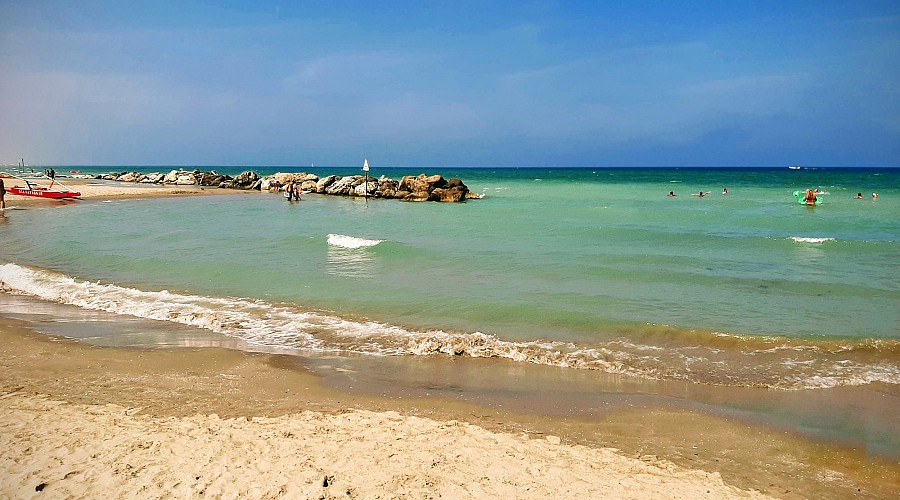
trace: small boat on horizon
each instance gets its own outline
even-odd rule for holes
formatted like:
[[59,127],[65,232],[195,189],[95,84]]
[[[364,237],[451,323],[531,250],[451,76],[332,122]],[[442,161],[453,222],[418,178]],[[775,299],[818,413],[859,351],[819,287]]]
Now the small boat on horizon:
[[792,166],[794,165],[787,167],[792,170],[799,170],[802,168],[799,166]]

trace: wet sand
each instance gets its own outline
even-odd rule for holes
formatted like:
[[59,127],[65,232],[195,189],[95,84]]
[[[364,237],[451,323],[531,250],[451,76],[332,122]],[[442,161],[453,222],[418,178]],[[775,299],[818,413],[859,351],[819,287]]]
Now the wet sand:
[[360,496],[491,496],[544,497],[552,495],[632,497],[719,498],[752,496],[751,490],[782,498],[887,498],[900,487],[897,465],[775,432],[701,414],[660,408],[612,411],[605,419],[549,417],[433,397],[381,397],[343,392],[325,386],[318,377],[297,365],[295,357],[211,348],[136,349],[100,348],[32,332],[26,322],[0,317],[0,450],[0,494],[27,498],[37,487],[60,496],[90,496],[115,492],[117,496],[195,495],[200,494],[319,497],[326,494]]
[[[338,394],[323,388],[313,376],[298,370],[284,369],[277,356],[249,354],[221,349],[148,351],[99,348],[38,336],[7,320],[0,331],[3,387],[0,391],[0,423],[2,446],[0,493],[23,498],[39,492],[56,496],[112,495],[118,497],[219,495],[260,497],[385,496],[546,497],[560,494],[579,497],[615,496],[656,497],[673,492],[679,497],[762,497],[725,484],[719,474],[681,468],[654,457],[628,458],[610,449],[563,444],[560,437],[532,432],[499,433],[455,418],[439,405],[407,414],[409,406],[387,411],[385,403]],[[504,415],[480,415],[476,408],[466,408],[465,414],[505,421]]]

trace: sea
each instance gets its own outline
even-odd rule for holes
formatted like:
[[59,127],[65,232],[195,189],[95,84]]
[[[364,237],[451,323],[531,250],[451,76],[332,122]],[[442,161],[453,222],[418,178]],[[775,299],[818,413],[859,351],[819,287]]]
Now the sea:
[[[395,178],[424,173],[459,179],[482,198],[453,204],[307,194],[293,202],[269,193],[53,203],[0,214],[0,315],[40,323],[45,332],[99,345],[144,347],[213,346],[286,353],[350,386],[382,393],[401,389],[421,395],[450,396],[565,415],[599,412],[596,401],[626,395],[633,401],[710,412],[864,449],[875,455],[900,458],[900,431],[895,416],[900,407],[900,169],[844,168],[373,168],[369,175]],[[363,174],[357,167],[199,167],[224,173],[312,172],[322,176]],[[58,172],[167,171],[172,167],[87,167],[54,167]],[[794,191],[818,188],[821,205],[798,204]]]

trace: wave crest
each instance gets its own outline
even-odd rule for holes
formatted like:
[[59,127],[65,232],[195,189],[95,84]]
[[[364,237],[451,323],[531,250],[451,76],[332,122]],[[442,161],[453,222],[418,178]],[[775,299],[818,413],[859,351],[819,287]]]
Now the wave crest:
[[330,245],[350,249],[354,249],[367,247],[371,247],[383,242],[383,240],[377,240],[367,239],[344,235],[334,234],[328,234],[327,239],[327,243]]
[[818,237],[820,238],[812,237],[799,237],[795,236],[790,238],[792,240],[799,243],[812,243],[814,244],[823,243],[827,241],[835,241],[835,238],[827,237]]
[[149,291],[79,280],[50,271],[29,269],[15,264],[2,264],[0,268],[0,291],[30,295],[44,300],[114,313],[172,322],[203,328],[269,348],[325,352],[350,352],[378,355],[440,355],[505,358],[515,361],[579,369],[587,369],[651,379],[680,380],[709,384],[766,387],[782,389],[809,389],[874,383],[900,384],[900,342],[891,339],[809,343],[776,338],[758,338],[748,346],[741,342],[724,345],[715,334],[705,341],[697,336],[679,342],[677,333],[655,342],[650,335],[637,335],[646,343],[624,338],[577,344],[563,341],[509,341],[480,332],[419,331],[373,321],[356,321],[318,312],[305,311],[291,305],[278,305],[255,299],[210,297],[161,291]]

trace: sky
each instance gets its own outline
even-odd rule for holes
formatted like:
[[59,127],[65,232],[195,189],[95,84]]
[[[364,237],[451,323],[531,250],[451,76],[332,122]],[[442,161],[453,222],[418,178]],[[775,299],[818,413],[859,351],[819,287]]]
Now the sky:
[[450,1],[111,1],[0,0],[0,163],[15,164],[21,157],[30,165],[157,165],[354,166],[366,159],[374,166],[542,166],[565,167],[665,166],[837,166],[900,167],[900,1],[866,1],[527,1],[496,2]]

